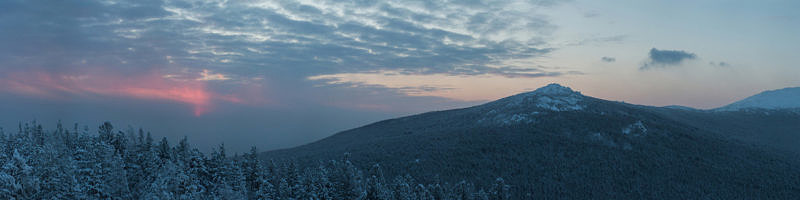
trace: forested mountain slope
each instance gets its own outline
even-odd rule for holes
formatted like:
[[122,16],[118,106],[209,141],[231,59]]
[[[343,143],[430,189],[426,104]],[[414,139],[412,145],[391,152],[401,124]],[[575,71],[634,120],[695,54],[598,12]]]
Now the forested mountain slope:
[[787,153],[800,155],[800,109],[773,109],[750,108],[746,109],[731,111],[718,111],[659,109],[653,109],[665,117],[695,128],[733,138],[743,142],[755,144],[768,149],[773,149]]
[[352,154],[356,165],[369,166],[379,162],[388,175],[410,174],[422,181],[443,180],[449,182],[467,180],[481,183],[503,176],[517,197],[561,198],[565,197],[610,199],[631,198],[671,198],[675,199],[698,198],[786,198],[800,196],[800,165],[795,157],[747,143],[708,129],[695,126],[665,115],[673,109],[633,105],[588,97],[563,86],[552,84],[532,92],[524,93],[470,108],[433,112],[383,121],[339,133],[325,139],[295,148],[265,152],[262,158],[278,160],[287,159],[312,166],[317,160],[335,157],[347,152]]

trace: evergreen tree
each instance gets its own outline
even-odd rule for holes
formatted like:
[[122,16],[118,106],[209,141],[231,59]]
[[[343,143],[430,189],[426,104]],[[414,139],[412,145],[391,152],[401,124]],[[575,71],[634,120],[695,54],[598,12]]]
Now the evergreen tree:
[[386,199],[390,199],[391,195],[385,185],[385,180],[384,180],[382,171],[379,164],[375,164],[369,171],[369,178],[367,179],[366,190],[366,199],[373,200]]
[[189,148],[188,139],[185,135],[175,148],[174,155],[176,156],[175,160],[176,158],[179,164],[180,163],[186,162],[189,157],[190,150]]
[[34,170],[34,175],[40,179],[41,192],[34,198],[56,198],[61,199],[68,198],[71,194],[71,186],[76,184],[74,177],[75,170],[71,150],[66,149],[64,145],[48,145],[36,149],[40,150],[36,154],[32,156],[33,159],[29,160]]
[[151,150],[150,149],[152,148],[153,144],[153,140],[150,132],[147,132],[147,134],[144,145],[143,149]]
[[245,180],[245,186],[249,199],[255,198],[257,193],[261,188],[261,184],[265,181],[265,174],[264,176],[263,171],[262,165],[260,161],[257,156],[258,153],[256,147],[252,147],[249,153],[244,155],[245,157],[242,163],[242,169],[244,174]]
[[98,174],[96,171],[98,162],[94,160],[95,156],[90,151],[92,147],[90,146],[86,146],[80,145],[73,155],[76,162],[76,178],[78,184],[73,187],[73,190],[76,198],[81,199],[100,198],[98,189],[102,183],[102,178],[97,176]]
[[259,189],[256,191],[253,199],[260,199],[267,200],[276,199],[275,190],[275,189],[271,182],[266,179],[262,179],[262,183],[259,185]]
[[170,149],[169,143],[165,136],[164,136],[158,146],[158,155],[162,162],[164,162],[169,160],[172,158],[171,153],[172,155],[172,151]]
[[11,159],[2,166],[2,173],[0,173],[0,178],[3,182],[2,184],[4,189],[1,189],[4,196],[16,199],[33,199],[37,193],[40,192],[40,185],[39,178],[34,175],[33,171],[33,167],[29,166],[27,162],[27,158],[21,154],[15,149],[11,158]]
[[105,122],[100,126],[98,127],[98,131],[99,139],[102,141],[104,141],[109,144],[111,143],[113,135],[112,136],[113,128],[113,127],[110,122]]

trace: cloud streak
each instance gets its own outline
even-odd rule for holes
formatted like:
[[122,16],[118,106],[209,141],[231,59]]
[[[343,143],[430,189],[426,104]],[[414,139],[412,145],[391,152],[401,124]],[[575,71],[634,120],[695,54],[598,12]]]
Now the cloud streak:
[[[308,78],[309,80],[322,83],[316,87],[338,87],[364,89],[385,88],[409,96],[418,96],[439,97],[457,101],[478,102],[497,99],[512,94],[528,91],[530,85],[539,85],[544,84],[543,80],[532,78],[521,78],[492,74],[477,76],[442,74],[406,74],[393,71],[377,71],[366,73],[347,73],[313,76]],[[542,74],[539,76],[560,76],[561,74],[556,75]]]
[[214,106],[214,102],[221,101],[235,103],[243,103],[244,100],[233,94],[221,94],[210,90],[205,81],[180,81],[168,78],[156,72],[147,73],[139,75],[129,76],[101,70],[90,70],[94,72],[78,74],[62,74],[39,70],[27,70],[29,71],[10,72],[0,80],[0,90],[51,99],[61,99],[79,96],[85,97],[95,95],[103,97],[121,97],[145,100],[161,100],[181,103],[191,106],[194,115],[199,116],[209,112]]
[[194,80],[203,81],[220,81],[228,80],[232,79],[223,74],[210,72],[210,70],[205,69],[200,73],[200,77]]

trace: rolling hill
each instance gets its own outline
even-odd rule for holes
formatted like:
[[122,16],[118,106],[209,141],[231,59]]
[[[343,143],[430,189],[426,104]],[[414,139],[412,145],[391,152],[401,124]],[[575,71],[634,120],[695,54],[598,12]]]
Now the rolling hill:
[[719,111],[736,111],[744,109],[783,109],[800,108],[800,87],[791,87],[775,90],[765,91],[755,95],[748,97],[744,99],[722,107],[713,109]]
[[[604,100],[586,96],[561,85],[551,84],[537,90],[508,97],[474,107],[426,113],[382,121],[342,132],[312,143],[293,148],[266,152],[261,155],[264,159],[293,160],[308,167],[316,165],[320,160],[336,159],[349,151],[355,164],[364,167],[379,164],[388,175],[410,174],[424,182],[430,181],[490,183],[498,177],[504,178],[517,198],[594,198],[598,199],[659,198],[679,199],[720,198],[725,199],[788,198],[800,196],[800,164],[796,155],[756,143],[744,136],[759,136],[750,130],[733,127],[725,129],[719,127],[731,125],[721,115],[736,117],[738,113],[730,112],[714,114],[708,111],[651,107]],[[785,123],[769,120],[753,122],[754,129],[764,122]],[[785,112],[788,118],[798,116],[793,112]],[[736,134],[728,134],[727,130],[738,130]]]

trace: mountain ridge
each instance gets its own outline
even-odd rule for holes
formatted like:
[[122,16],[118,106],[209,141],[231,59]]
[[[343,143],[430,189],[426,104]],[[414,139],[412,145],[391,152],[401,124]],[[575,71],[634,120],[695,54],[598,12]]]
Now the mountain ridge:
[[735,102],[712,110],[719,111],[734,111],[746,109],[777,109],[800,108],[800,87],[788,87],[782,89],[770,90],[764,91]]
[[[473,107],[425,113],[381,121],[335,134],[327,138],[294,148],[265,152],[261,157],[267,159],[291,159],[312,166],[320,160],[339,157],[346,152],[360,159],[352,162],[365,166],[380,164],[388,175],[396,173],[409,173],[425,181],[439,179],[449,182],[468,181],[482,183],[502,177],[512,185],[517,198],[541,197],[546,198],[690,198],[709,196],[722,198],[745,197],[759,198],[750,193],[767,192],[773,197],[785,195],[792,196],[800,195],[800,164],[795,157],[738,140],[715,131],[717,125],[690,124],[711,117],[700,112],[629,104],[586,96],[558,84],[551,84],[540,89],[507,97]],[[764,186],[757,190],[736,184],[742,182]]]

